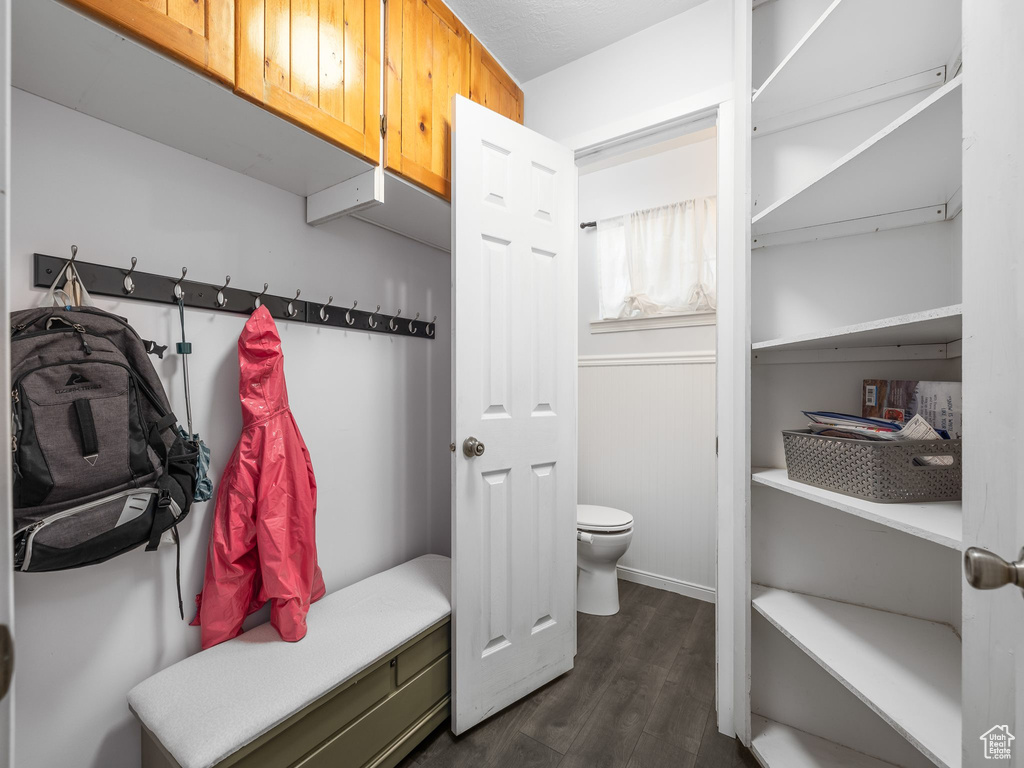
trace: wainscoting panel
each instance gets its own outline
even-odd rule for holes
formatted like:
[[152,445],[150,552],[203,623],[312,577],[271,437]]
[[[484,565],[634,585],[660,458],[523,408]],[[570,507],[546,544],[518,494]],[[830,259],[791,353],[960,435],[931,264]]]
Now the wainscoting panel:
[[620,563],[620,576],[704,599],[713,599],[716,553],[715,365],[713,351],[670,355],[581,357],[579,363],[579,502],[622,508],[634,515],[634,534],[630,548]]

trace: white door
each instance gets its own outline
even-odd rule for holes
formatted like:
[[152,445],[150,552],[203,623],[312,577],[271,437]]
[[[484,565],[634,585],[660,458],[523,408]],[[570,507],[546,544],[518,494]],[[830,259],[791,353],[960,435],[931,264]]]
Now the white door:
[[576,524],[577,176],[572,151],[458,95],[453,109],[452,262],[453,302],[453,595],[453,732],[461,733],[571,668],[575,651]]
[[[1024,197],[1024,153],[1020,140],[1020,127],[1024,122],[1024,100],[1006,56],[1019,57],[1024,27],[1024,5],[1018,0],[965,1],[963,11],[964,57],[963,251],[964,345],[963,349],[964,447],[964,545],[982,548],[1009,561],[1017,560],[1024,543],[1024,258],[1024,225],[1018,209]],[[1014,586],[1005,586],[995,591],[963,590],[963,766],[990,765],[1024,766],[1024,594]],[[1013,757],[994,764],[985,759],[983,736],[993,727],[999,743],[1009,743]],[[1010,570],[977,562],[979,574],[994,577],[990,585],[1011,576]],[[1016,738],[1009,741],[1003,726]]]
[[[0,448],[0,551],[0,698],[0,768],[8,768],[13,765],[13,694],[8,690],[13,664],[13,604],[11,548],[12,535],[11,496],[10,480],[12,476],[11,452]],[[0,0],[0,317],[4,317],[4,326],[9,312],[9,262],[10,96],[10,0]],[[9,333],[0,333],[0,392],[10,392]],[[10,418],[0,419],[0,446],[10,445]]]

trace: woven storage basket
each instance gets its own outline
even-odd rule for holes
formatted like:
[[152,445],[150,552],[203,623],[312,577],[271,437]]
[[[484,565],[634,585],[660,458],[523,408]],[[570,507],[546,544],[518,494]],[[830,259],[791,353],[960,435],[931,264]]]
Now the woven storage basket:
[[[902,441],[898,442],[863,440],[816,435],[807,430],[793,430],[782,432],[788,475],[791,480],[866,500],[885,503],[960,500],[962,487],[962,440]],[[926,456],[953,456],[951,465],[915,465],[915,458]]]

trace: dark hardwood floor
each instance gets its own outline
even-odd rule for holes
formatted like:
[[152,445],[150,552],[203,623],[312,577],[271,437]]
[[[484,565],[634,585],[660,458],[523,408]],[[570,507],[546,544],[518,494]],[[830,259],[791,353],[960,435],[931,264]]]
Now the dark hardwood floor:
[[446,724],[434,731],[398,768],[700,768],[757,767],[755,759],[734,740],[718,734],[714,704],[715,661],[714,605],[620,580],[620,613],[609,618],[578,614],[578,652],[573,670],[458,738],[452,736]]

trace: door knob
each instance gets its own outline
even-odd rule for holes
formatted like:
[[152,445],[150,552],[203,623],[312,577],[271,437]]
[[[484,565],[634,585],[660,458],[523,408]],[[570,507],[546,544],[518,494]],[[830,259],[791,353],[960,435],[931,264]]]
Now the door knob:
[[466,457],[471,458],[483,455],[485,451],[485,445],[474,437],[468,437],[463,444],[463,450]]
[[998,588],[1009,584],[1013,584],[1024,590],[1024,549],[1016,562],[1008,562],[997,555],[987,550],[975,547],[971,547],[966,550],[964,557],[964,567],[967,580],[972,587],[984,590]]

